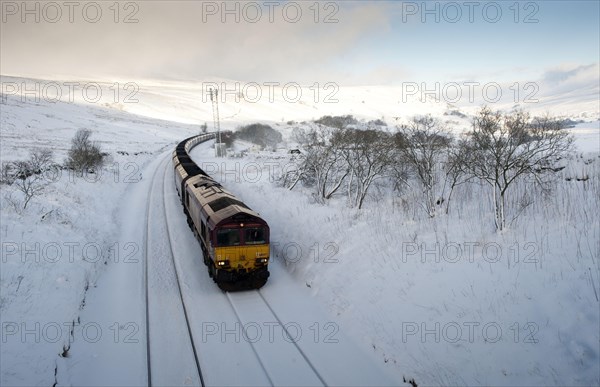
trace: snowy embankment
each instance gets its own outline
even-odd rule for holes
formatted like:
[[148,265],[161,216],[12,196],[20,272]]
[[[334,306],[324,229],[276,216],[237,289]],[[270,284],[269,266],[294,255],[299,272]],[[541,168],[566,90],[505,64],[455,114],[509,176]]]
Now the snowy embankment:
[[2,248],[0,287],[0,306],[2,329],[2,340],[0,356],[2,373],[0,379],[2,385],[52,385],[63,357],[69,357],[72,343],[93,341],[98,333],[107,337],[116,333],[111,325],[99,325],[92,319],[86,327],[80,327],[80,314],[88,302],[86,296],[108,265],[133,265],[127,262],[139,261],[140,241],[136,239],[124,240],[120,235],[118,205],[125,193],[144,181],[143,169],[156,153],[172,146],[177,139],[193,133],[191,126],[135,116],[103,106],[23,101],[20,97],[8,96],[1,105],[1,146],[2,162],[26,158],[32,149],[51,149],[54,153],[53,162],[62,163],[70,146],[70,140],[79,128],[93,129],[93,138],[110,156],[102,172],[78,177],[68,170],[53,170],[44,175],[44,191],[33,198],[26,209],[22,209],[23,195],[13,186],[2,185],[0,199],[1,210],[0,225]]
[[[192,153],[202,166],[253,208],[258,208],[271,227],[274,259],[284,263],[287,269],[342,325],[351,327],[355,336],[361,339],[363,351],[371,351],[393,374],[406,376],[426,385],[589,385],[599,384],[599,272],[600,228],[596,214],[600,213],[600,161],[598,149],[586,139],[576,141],[594,153],[580,152],[567,162],[550,194],[544,195],[525,183],[513,187],[511,207],[534,199],[511,224],[510,229],[500,234],[494,231],[488,187],[475,184],[460,186],[449,214],[430,219],[420,206],[421,192],[410,187],[400,195],[389,193],[385,186],[371,196],[365,210],[348,209],[343,196],[322,206],[311,199],[310,189],[287,190],[277,185],[276,180],[280,173],[295,162],[288,154],[264,152],[239,159],[217,159],[199,149]],[[598,140],[598,122],[575,127],[574,134],[584,133]]]
[[[308,189],[285,190],[274,181],[284,166],[293,161],[286,152],[251,152],[242,159],[212,159],[209,149],[198,149],[196,155],[217,179],[265,217],[272,229],[273,276],[264,291],[278,284],[278,277],[292,278],[295,292],[309,294],[358,345],[400,381],[403,375],[425,385],[600,385],[598,317],[600,229],[598,222],[600,186],[599,132],[598,121],[577,125],[573,130],[580,151],[567,163],[550,195],[544,195],[523,184],[515,186],[512,205],[535,198],[502,235],[494,232],[486,186],[465,185],[455,192],[450,214],[429,219],[419,205],[421,192],[408,188],[402,195],[392,194],[385,185],[373,190],[362,211],[347,208],[343,198],[334,198],[326,205],[315,203]],[[211,122],[210,103],[198,103],[200,88],[168,83],[142,85],[136,104],[112,104],[111,83],[105,83],[106,100],[91,104],[22,100],[20,96],[7,96],[1,106],[1,161],[26,158],[31,149],[51,148],[56,162],[63,162],[75,130],[88,127],[110,159],[102,173],[76,178],[63,169],[58,175],[47,176],[48,185],[42,195],[34,198],[26,210],[19,209],[19,193],[2,184],[1,207],[2,270],[0,280],[0,305],[2,332],[0,385],[47,385],[89,380],[82,364],[98,361],[74,352],[88,346],[97,351],[100,344],[93,344],[99,331],[105,340],[143,339],[128,322],[142,323],[123,312],[115,320],[99,314],[112,312],[111,302],[132,297],[114,290],[88,297],[89,289],[104,279],[104,289],[110,288],[119,272],[135,275],[143,246],[140,234],[119,234],[124,225],[134,228],[136,211],[124,211],[119,205],[124,198],[146,202],[143,192],[153,171],[145,168],[178,140],[197,132],[199,127],[175,122]],[[302,123],[283,124],[288,120],[309,120],[327,114],[354,114],[359,118],[395,120],[394,116],[430,112],[441,116],[452,109],[442,104],[401,104],[395,88],[365,88],[348,100],[340,93],[336,104],[310,104],[311,96],[303,103],[232,103],[222,107],[223,128],[233,129],[241,123],[268,122],[282,132],[290,147],[291,130]],[[468,125],[468,120],[446,116],[459,131]],[[127,374],[143,379],[143,370],[127,370]],[[328,332],[322,323],[317,330],[324,341]],[[285,306],[280,295],[275,300]]]

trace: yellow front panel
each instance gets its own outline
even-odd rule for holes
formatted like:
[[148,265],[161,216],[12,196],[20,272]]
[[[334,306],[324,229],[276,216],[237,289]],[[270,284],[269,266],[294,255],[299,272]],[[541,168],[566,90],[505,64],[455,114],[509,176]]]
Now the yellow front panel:
[[230,266],[227,267],[230,269],[254,269],[256,266],[256,258],[269,258],[269,244],[262,244],[260,245],[230,246],[231,247],[215,247],[215,262],[224,259],[229,261]]

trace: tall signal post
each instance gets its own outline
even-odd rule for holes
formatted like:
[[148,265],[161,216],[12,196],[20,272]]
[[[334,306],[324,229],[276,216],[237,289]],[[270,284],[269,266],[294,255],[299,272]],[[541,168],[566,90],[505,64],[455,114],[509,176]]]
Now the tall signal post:
[[214,129],[217,133],[217,141],[215,145],[215,157],[222,157],[224,153],[224,147],[221,140],[220,122],[218,106],[218,89],[211,88],[209,91],[213,112],[213,121]]

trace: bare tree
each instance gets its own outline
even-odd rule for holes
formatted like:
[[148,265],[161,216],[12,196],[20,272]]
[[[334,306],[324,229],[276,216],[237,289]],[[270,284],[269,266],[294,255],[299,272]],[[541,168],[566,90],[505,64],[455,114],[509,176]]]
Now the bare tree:
[[295,131],[294,135],[296,139],[302,141],[305,151],[305,155],[301,156],[298,168],[290,172],[284,176],[284,180],[289,184],[291,190],[296,185],[298,181],[302,180],[305,185],[314,187],[316,200],[328,200],[339,190],[344,180],[349,173],[349,168],[340,150],[341,143],[340,142],[339,129],[324,127],[318,129],[314,128],[307,132],[299,130]]
[[405,135],[401,132],[395,132],[391,138],[391,142],[393,149],[392,156],[392,160],[390,164],[390,177],[392,181],[393,190],[399,192],[407,185],[412,172],[411,170],[410,163],[406,160],[405,153],[405,149],[408,145]]
[[3,174],[7,175],[2,177],[6,182],[13,185],[19,191],[23,194],[22,210],[24,210],[32,199],[43,191],[46,185],[42,173],[52,165],[52,151],[45,149],[31,151],[29,160],[19,161],[15,161],[5,164],[3,168]]
[[444,187],[443,192],[445,192],[447,186],[449,190],[446,200],[446,208],[445,213],[448,214],[450,209],[450,204],[454,190],[457,186],[470,181],[474,177],[466,172],[464,166],[467,155],[465,153],[465,149],[460,140],[456,146],[451,146],[447,148],[447,154],[444,168],[445,174]]
[[449,133],[443,128],[440,121],[430,116],[418,116],[413,118],[409,124],[405,125],[400,128],[406,145],[401,149],[404,154],[404,160],[410,164],[415,175],[423,190],[425,203],[425,209],[430,217],[434,217],[436,208],[436,197],[435,190],[438,183],[438,170],[441,166],[445,152],[452,140]]
[[36,173],[37,174],[41,173],[45,170],[51,166],[53,158],[53,152],[48,149],[39,149],[31,152],[29,162],[29,167],[32,173]]
[[[293,156],[293,159],[295,168],[286,168],[279,180],[281,185],[291,190],[301,181],[305,181],[309,180],[308,176],[309,172],[309,166],[310,162],[309,155],[305,153],[302,153],[298,156]],[[306,152],[315,141],[316,136],[316,132],[312,130],[308,132],[301,128],[297,127],[292,130],[292,137],[300,146],[304,148]]]
[[[15,180],[13,184],[19,191],[23,193],[24,197],[23,202],[23,209],[27,209],[26,208],[31,199],[38,195],[42,193],[46,185],[41,175],[39,174],[30,174],[32,175],[20,177]],[[18,168],[22,168],[19,165]]]
[[394,146],[390,134],[379,130],[367,130],[347,129],[339,133],[338,142],[343,155],[350,169],[350,173],[348,179],[348,196],[351,204],[361,209],[370,187],[374,181],[384,176],[388,171],[393,159]]
[[9,184],[9,185],[13,183],[15,178],[14,165],[15,164],[11,161],[2,161],[0,169],[0,183],[3,184]]
[[564,130],[561,122],[548,116],[531,120],[529,114],[519,111],[506,114],[483,107],[476,116],[473,123],[473,130],[468,134],[467,139],[460,144],[460,152],[464,157],[461,168],[470,175],[481,179],[489,184],[492,188],[496,229],[500,231],[506,228],[506,199],[508,190],[515,181],[526,176],[532,177],[536,183],[543,185],[546,181],[544,177],[545,173],[552,170],[553,164],[570,150],[572,145],[572,137]]
[[66,166],[77,171],[81,171],[98,168],[102,165],[104,157],[98,144],[92,142],[90,138],[92,133],[89,129],[79,129],[72,140],[72,145],[68,153],[68,157],[66,162]]
[[344,146],[343,137],[340,130],[334,129],[330,134],[329,143],[324,148],[322,154],[321,166],[320,167],[321,171],[320,194],[322,198],[329,199],[339,190],[343,182],[350,173],[350,167],[343,155],[342,148]]

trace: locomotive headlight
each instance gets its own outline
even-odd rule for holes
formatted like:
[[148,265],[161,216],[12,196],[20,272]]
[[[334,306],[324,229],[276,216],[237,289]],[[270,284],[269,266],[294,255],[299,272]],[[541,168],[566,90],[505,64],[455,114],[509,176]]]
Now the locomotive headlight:
[[268,262],[268,258],[257,258],[256,261],[256,263],[260,263],[263,264]]
[[217,260],[217,265],[223,267],[221,266],[225,266],[229,265],[229,261],[227,260],[219,260],[218,262]]

